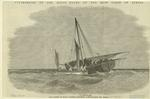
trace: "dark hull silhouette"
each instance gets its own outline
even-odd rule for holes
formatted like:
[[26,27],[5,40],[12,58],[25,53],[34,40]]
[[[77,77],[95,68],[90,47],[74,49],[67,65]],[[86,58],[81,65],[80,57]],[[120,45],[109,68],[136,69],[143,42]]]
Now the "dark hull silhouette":
[[[127,53],[125,52],[120,52],[118,53],[109,54],[105,55],[92,57],[86,58],[84,58],[84,62],[81,60],[80,59],[80,64],[79,65],[84,67],[85,66],[86,68],[86,72],[87,70],[88,74],[90,74],[98,72],[110,72],[115,66],[116,61],[119,60],[124,59],[122,58],[113,59],[115,56],[120,54]],[[69,68],[72,68],[72,71],[79,71],[76,67],[76,62],[75,60],[70,62],[69,62],[65,64],[66,69],[69,71]]]
[[110,72],[115,66],[115,60],[107,60],[109,61],[104,62],[106,61],[99,63],[101,64],[94,64],[90,66],[89,66],[86,68],[88,72],[88,74],[96,73],[97,71],[100,72]]

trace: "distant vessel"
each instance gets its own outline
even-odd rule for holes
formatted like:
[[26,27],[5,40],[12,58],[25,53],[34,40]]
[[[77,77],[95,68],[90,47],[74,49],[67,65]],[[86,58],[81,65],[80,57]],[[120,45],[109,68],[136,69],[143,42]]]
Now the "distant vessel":
[[[59,55],[57,51],[55,49],[55,61],[57,68],[57,70],[61,72],[64,71],[68,73],[76,74],[85,73],[92,74],[98,72],[110,72],[115,66],[116,61],[118,60],[125,59],[123,58],[113,58],[116,56],[120,54],[127,53],[125,52],[120,52],[104,55],[97,55],[99,56],[93,55],[92,48],[91,48],[89,43],[88,42],[88,41],[85,36],[81,28],[79,23],[75,17],[75,33],[73,39],[74,37],[73,44],[74,46],[72,51],[76,52],[75,53],[75,59],[67,62],[63,64],[59,64]],[[90,57],[87,57],[83,54],[85,54],[85,47],[83,43],[84,41],[86,45],[88,50],[91,55]],[[59,69],[60,65],[63,65],[64,67],[63,69]]]

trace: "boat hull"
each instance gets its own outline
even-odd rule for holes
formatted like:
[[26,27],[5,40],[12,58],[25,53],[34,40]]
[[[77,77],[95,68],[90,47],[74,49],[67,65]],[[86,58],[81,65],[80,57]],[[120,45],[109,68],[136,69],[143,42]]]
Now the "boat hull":
[[110,72],[115,66],[115,60],[107,60],[109,61],[105,61],[99,64],[92,64],[86,68],[88,72],[88,74],[96,73],[97,71],[100,72]]
[[[87,74],[92,74],[98,72],[110,72],[115,66],[115,61],[117,60],[103,60],[105,61],[100,61],[94,62],[90,61],[90,62],[85,61],[86,70],[85,71],[89,73]],[[76,72],[81,72],[83,71],[78,71],[78,69],[73,67],[77,67],[76,66],[71,64],[69,65],[66,65],[66,70],[69,72],[70,71],[71,73]],[[69,68],[71,67],[72,66],[71,72],[70,69]],[[67,67],[68,66],[68,69]]]

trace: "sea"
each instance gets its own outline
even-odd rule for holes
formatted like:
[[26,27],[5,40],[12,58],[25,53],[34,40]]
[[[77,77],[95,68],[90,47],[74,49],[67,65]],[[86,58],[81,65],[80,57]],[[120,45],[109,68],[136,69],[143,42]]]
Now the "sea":
[[115,69],[108,73],[98,73],[90,75],[84,74],[71,74],[63,72],[57,72],[56,70],[52,69],[9,69],[8,72],[9,80],[13,85],[17,89],[22,90],[26,90],[34,92],[50,94],[98,94],[113,94],[128,93],[137,90],[141,89],[148,84],[149,80],[149,69]]

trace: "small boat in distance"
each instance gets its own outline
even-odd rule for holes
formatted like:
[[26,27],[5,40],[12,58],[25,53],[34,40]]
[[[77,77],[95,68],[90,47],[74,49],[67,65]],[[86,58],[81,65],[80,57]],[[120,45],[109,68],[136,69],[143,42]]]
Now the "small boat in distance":
[[[97,72],[101,72],[106,73],[104,72],[109,72],[115,67],[116,63],[117,60],[121,60],[125,58],[115,58],[115,56],[126,53],[128,52],[120,52],[104,55],[93,55],[93,53],[92,48],[91,48],[89,43],[84,34],[79,23],[75,17],[75,32],[73,41],[73,45],[74,47],[70,50],[73,52],[75,52],[74,57],[75,55],[75,59],[69,61],[63,64],[59,64],[59,55],[57,51],[55,49],[55,62],[57,67],[57,71],[62,72],[67,72],[69,74],[79,74],[84,73],[93,74]],[[86,57],[85,52],[85,47],[83,43],[85,43],[88,50],[91,55],[90,57]],[[59,65],[63,65],[63,69],[59,67],[61,66]]]

